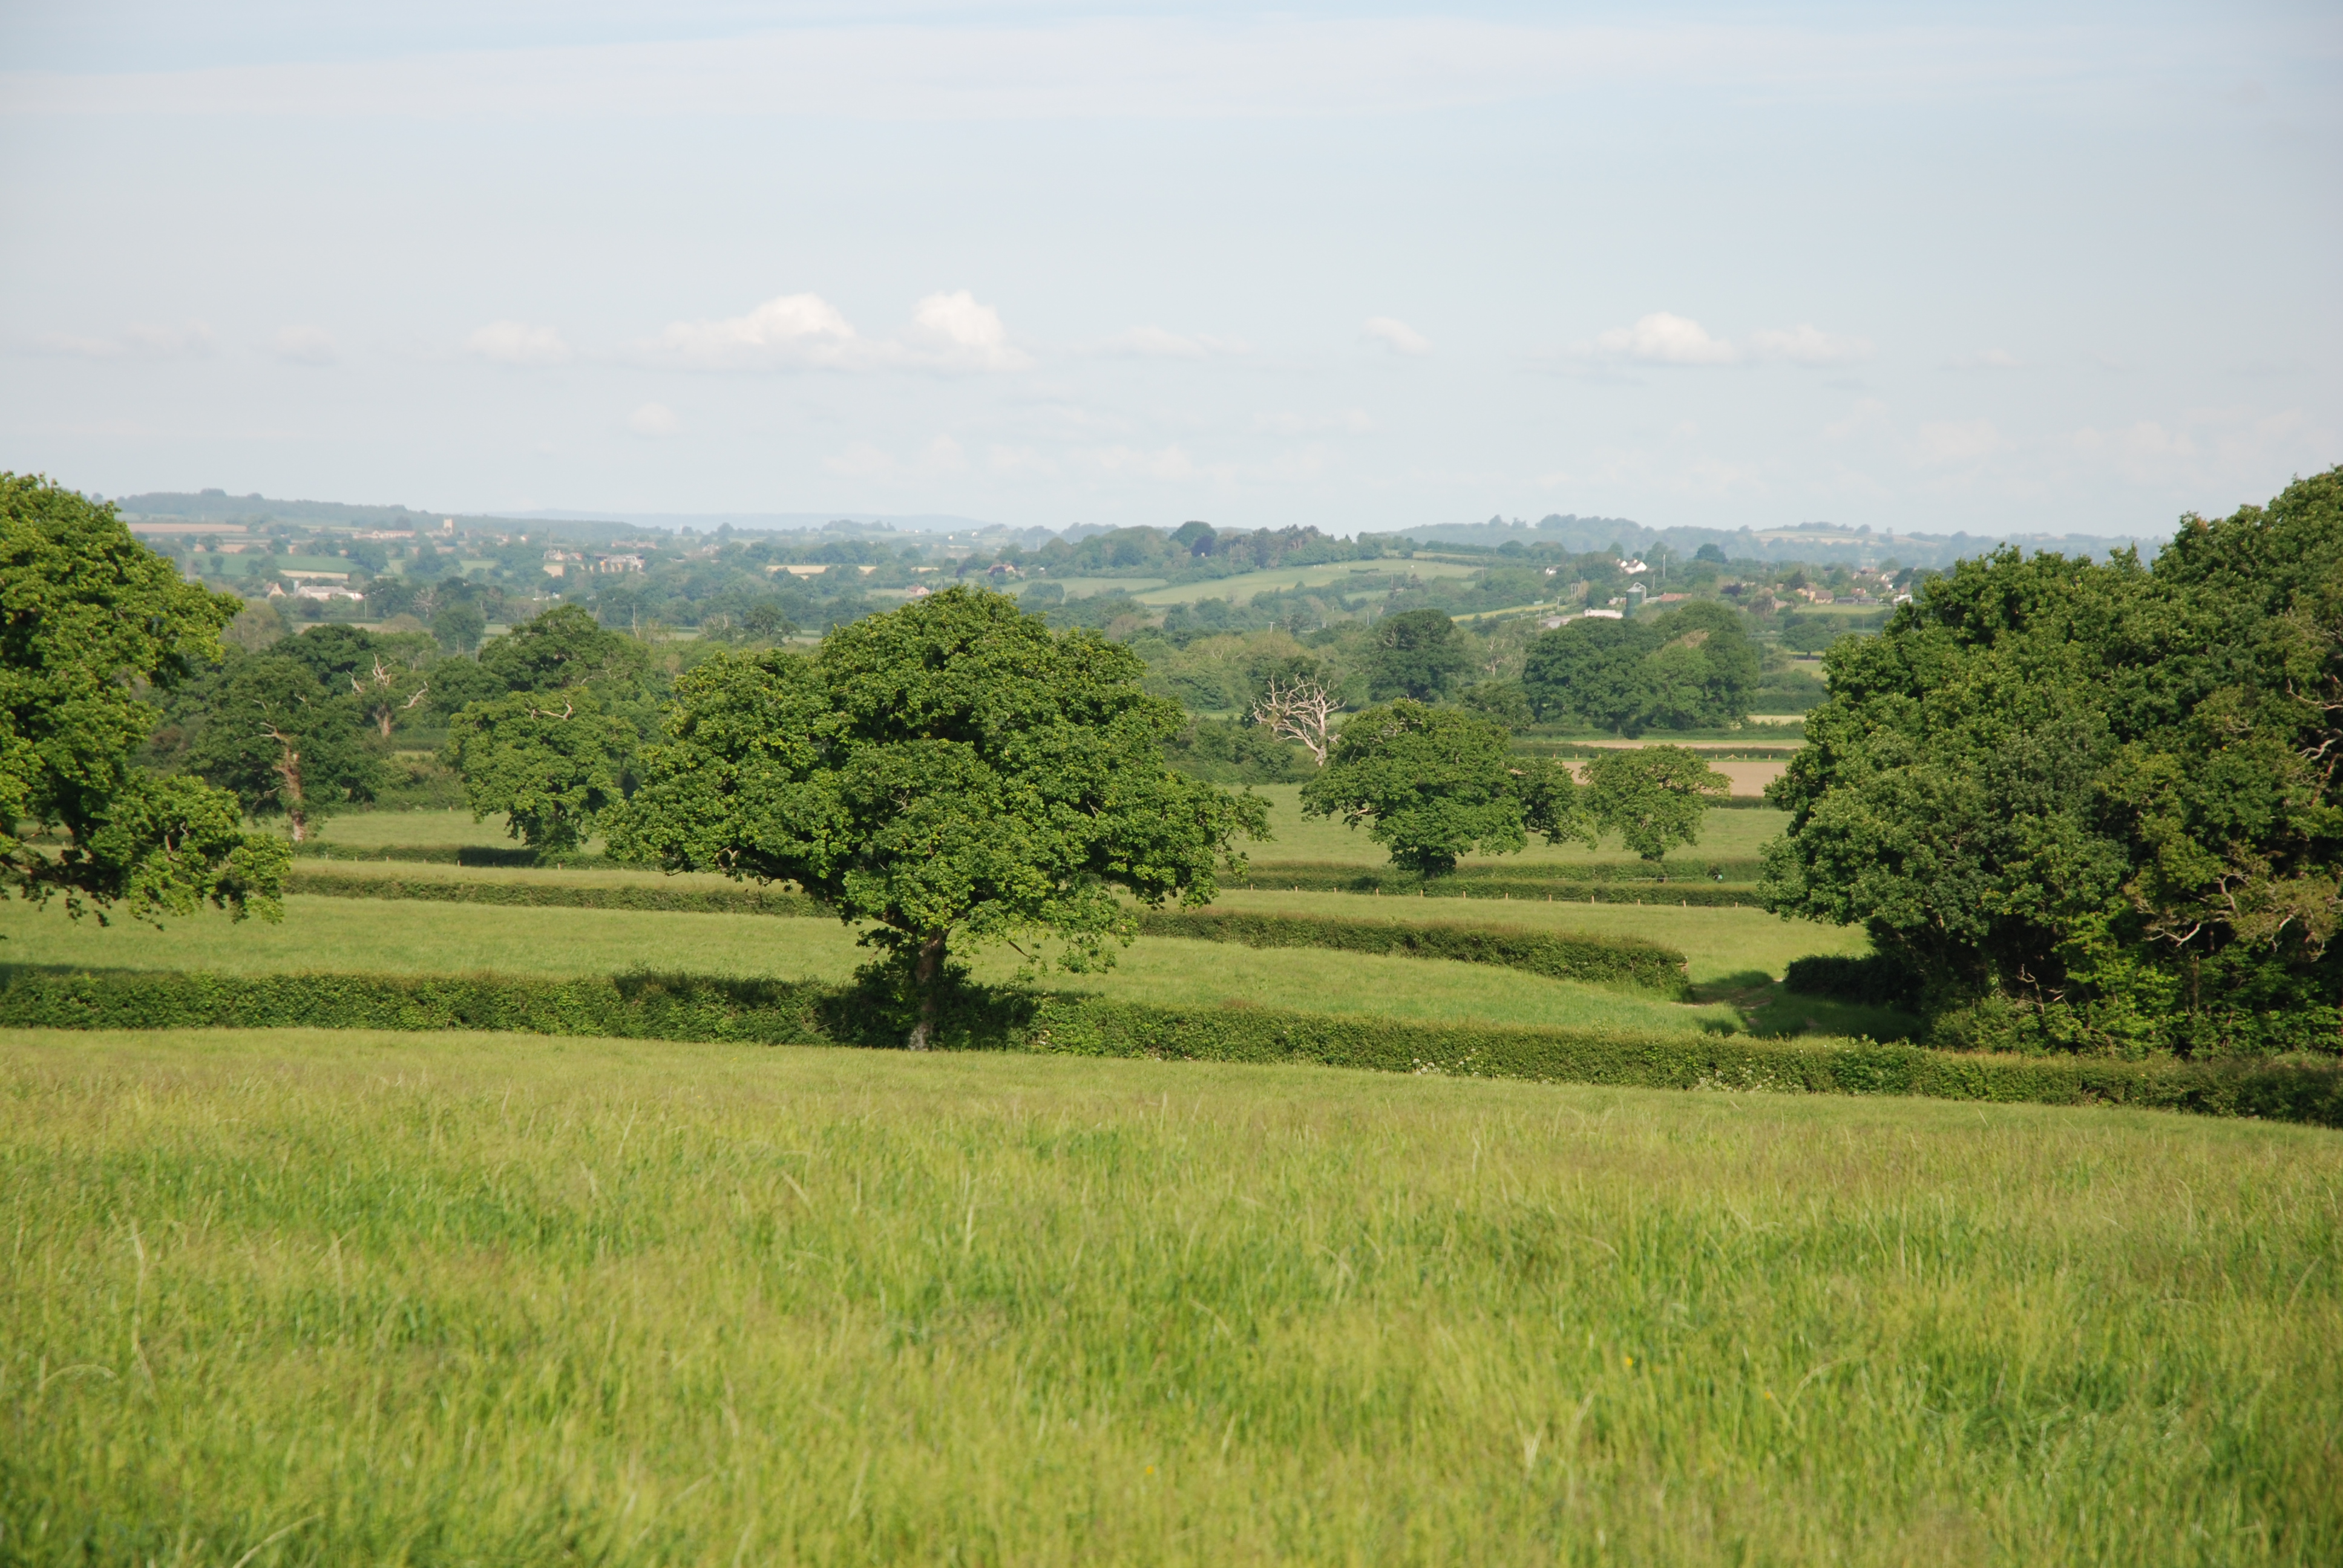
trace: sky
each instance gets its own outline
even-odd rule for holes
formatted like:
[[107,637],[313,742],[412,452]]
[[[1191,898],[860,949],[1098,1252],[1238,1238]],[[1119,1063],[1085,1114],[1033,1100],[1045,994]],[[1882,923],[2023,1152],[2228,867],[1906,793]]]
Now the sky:
[[488,0],[0,3],[0,465],[106,495],[195,488],[467,510],[946,513],[1006,523],[1374,528],[1565,512],[1675,525],[2160,534],[2183,512],[2223,513],[2343,460],[2343,16],[2332,4],[1580,5],[1134,6]]

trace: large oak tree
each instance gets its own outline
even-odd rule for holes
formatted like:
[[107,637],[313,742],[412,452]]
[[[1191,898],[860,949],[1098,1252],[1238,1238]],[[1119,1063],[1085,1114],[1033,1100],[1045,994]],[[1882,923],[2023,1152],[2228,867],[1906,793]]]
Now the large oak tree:
[[782,649],[716,656],[679,678],[665,739],[641,756],[642,785],[610,818],[613,848],[679,869],[797,883],[858,924],[917,1002],[912,1048],[934,1040],[950,941],[1057,940],[1061,963],[1075,970],[1110,960],[1109,941],[1128,940],[1135,927],[1117,889],[1147,904],[1209,902],[1235,839],[1266,832],[1263,805],[1169,771],[1160,747],[1184,721],[1177,706],[1140,689],[1144,666],[1133,654],[1084,629],[1058,636],[1004,596],[960,588],[833,630],[812,655]]
[[139,917],[190,912],[207,901],[239,917],[249,911],[275,919],[289,856],[282,841],[244,831],[236,799],[195,779],[150,773],[133,760],[159,718],[140,688],[174,686],[222,654],[218,633],[241,608],[237,600],[180,579],[176,566],[137,543],[112,509],[39,477],[0,473],[0,883],[37,902],[61,895],[72,913],[121,903]]

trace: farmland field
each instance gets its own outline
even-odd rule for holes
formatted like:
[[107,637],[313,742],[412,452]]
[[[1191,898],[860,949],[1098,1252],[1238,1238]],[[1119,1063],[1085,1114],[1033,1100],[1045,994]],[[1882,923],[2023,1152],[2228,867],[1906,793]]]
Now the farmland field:
[[1596,1090],[1273,1068],[543,1040],[290,1032],[16,1035],[0,1040],[0,1553],[19,1563],[2328,1563],[2343,1558],[2341,1138],[2308,1129],[2087,1110]]
[[[1389,852],[1368,837],[1366,829],[1347,829],[1339,819],[1303,817],[1299,801],[1299,784],[1250,786],[1269,803],[1272,841],[1248,846],[1248,855],[1259,864],[1284,861],[1353,863],[1363,867],[1386,865]],[[1766,841],[1781,834],[1789,819],[1786,813],[1763,808],[1713,810],[1704,816],[1697,846],[1674,852],[1681,858],[1754,859]],[[1565,867],[1588,864],[1633,862],[1636,858],[1613,835],[1605,835],[1599,848],[1591,851],[1577,844],[1549,846],[1533,834],[1528,849],[1517,855],[1464,858],[1460,866],[1523,865]]]
[[[217,918],[171,921],[165,930],[120,921],[106,929],[12,903],[0,910],[0,956],[10,963],[131,970],[196,970],[235,974],[320,971],[609,975],[641,970],[708,975],[844,981],[870,955],[838,920],[759,915],[508,907],[295,896],[281,926],[251,921],[233,929]],[[1141,1002],[1190,1006],[1247,1005],[1460,1023],[1597,1026],[1662,1030],[1735,1028],[1733,1010],[1458,962],[1293,949],[1265,950],[1183,940],[1141,938],[1103,974],[1044,976],[1049,989]],[[979,980],[1008,980],[1017,969],[1015,955],[992,949],[970,955]]]
[[1244,573],[1224,578],[1166,587],[1154,587],[1132,594],[1140,602],[1159,607],[1218,598],[1242,604],[1261,592],[1287,590],[1298,587],[1318,588],[1342,585],[1354,577],[1467,578],[1483,568],[1458,562],[1393,558],[1369,561],[1347,561]]
[[[518,842],[507,835],[500,816],[476,823],[465,810],[419,809],[356,812],[327,819],[314,836],[323,844],[357,848],[397,846],[458,845],[512,848]],[[1251,785],[1269,804],[1272,840],[1242,846],[1254,861],[1265,864],[1284,861],[1336,862],[1371,867],[1387,864],[1387,851],[1370,839],[1364,829],[1350,829],[1336,819],[1304,818],[1299,804],[1299,784]],[[1781,834],[1788,814],[1761,808],[1711,811],[1704,818],[1699,843],[1679,856],[1742,859],[1754,859],[1767,840]],[[1534,837],[1528,849],[1518,856],[1467,857],[1462,865],[1576,865],[1631,862],[1636,858],[1611,835],[1593,852],[1575,843],[1554,848]]]

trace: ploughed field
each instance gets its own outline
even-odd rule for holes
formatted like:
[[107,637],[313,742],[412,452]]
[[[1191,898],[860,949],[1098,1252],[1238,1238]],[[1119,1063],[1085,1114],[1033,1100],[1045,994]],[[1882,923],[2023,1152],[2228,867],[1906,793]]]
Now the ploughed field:
[[0,1036],[0,1555],[18,1563],[2324,1563],[2343,1560],[2342,1141],[2324,1131],[2117,1111],[1606,1090],[1284,1068],[478,1036],[286,1031]]

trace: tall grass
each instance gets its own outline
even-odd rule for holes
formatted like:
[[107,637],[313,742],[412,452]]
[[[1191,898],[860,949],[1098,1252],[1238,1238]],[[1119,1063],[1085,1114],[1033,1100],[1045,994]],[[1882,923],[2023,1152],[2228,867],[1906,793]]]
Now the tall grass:
[[1611,1091],[1273,1069],[290,1031],[282,1035],[17,1036],[0,1048],[0,1556],[20,1563],[2327,1563],[2343,1557],[2341,1141],[2331,1133],[2121,1112]]

